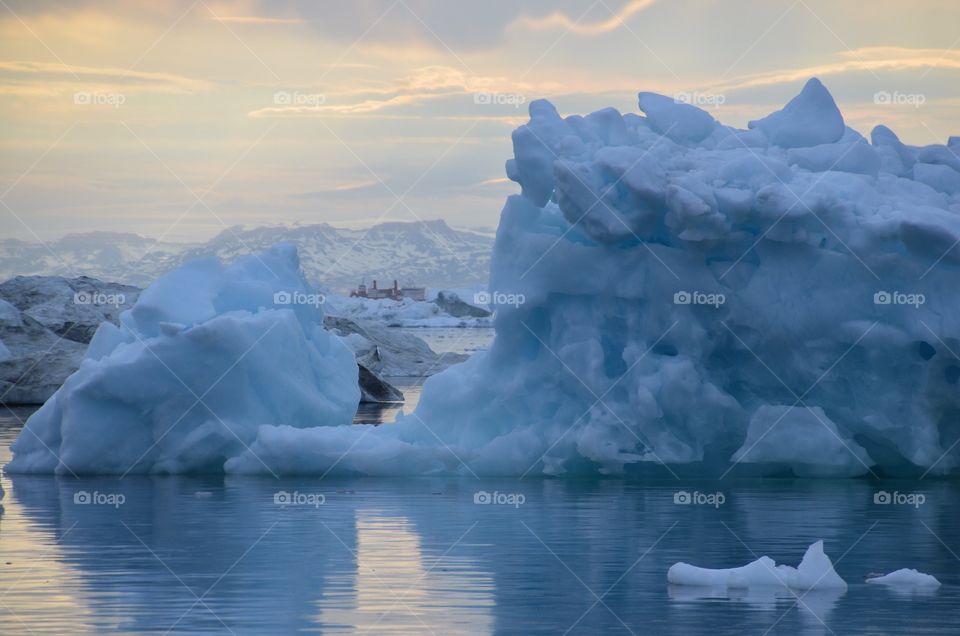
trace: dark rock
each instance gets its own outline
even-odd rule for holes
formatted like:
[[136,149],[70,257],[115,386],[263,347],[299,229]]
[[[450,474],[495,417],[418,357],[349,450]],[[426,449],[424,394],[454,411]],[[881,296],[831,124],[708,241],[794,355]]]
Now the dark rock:
[[444,311],[452,316],[460,318],[465,317],[482,318],[491,316],[491,312],[467,303],[459,298],[458,294],[451,292],[438,292],[437,297],[433,302]]
[[359,372],[359,384],[361,391],[361,402],[370,403],[396,403],[404,401],[404,396],[398,389],[380,378],[364,366],[358,364]]

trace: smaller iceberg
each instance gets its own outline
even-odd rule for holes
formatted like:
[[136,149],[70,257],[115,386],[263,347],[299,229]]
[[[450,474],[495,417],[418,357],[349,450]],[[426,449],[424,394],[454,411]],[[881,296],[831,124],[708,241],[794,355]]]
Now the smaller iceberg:
[[899,587],[904,588],[910,587],[915,588],[936,588],[940,586],[940,583],[934,576],[920,572],[914,569],[903,568],[882,576],[868,576],[864,581],[869,584],[879,584]]
[[157,280],[140,295],[135,305],[120,315],[119,326],[106,321],[98,327],[80,367],[29,420],[12,447],[14,458],[5,468],[10,473],[97,474],[223,472],[225,462],[246,452],[264,430],[350,425],[359,400],[358,369],[353,353],[340,339],[323,328],[322,296],[313,291],[301,272],[295,247],[283,243],[261,253],[242,256],[227,266],[214,258],[192,260]]
[[681,562],[670,567],[667,574],[668,582],[675,585],[708,587],[745,588],[769,586],[779,586],[797,590],[847,590],[847,584],[834,570],[832,562],[823,550],[823,541],[819,540],[808,548],[801,562],[797,568],[785,565],[777,565],[771,557],[763,556],[742,567],[719,569],[702,568]]

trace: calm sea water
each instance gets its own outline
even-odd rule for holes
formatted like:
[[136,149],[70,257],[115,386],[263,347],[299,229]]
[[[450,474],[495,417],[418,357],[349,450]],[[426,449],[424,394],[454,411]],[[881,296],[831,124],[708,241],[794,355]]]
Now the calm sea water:
[[[6,475],[0,531],[0,634],[174,633],[284,634],[293,632],[431,634],[607,634],[959,634],[960,623],[960,485],[947,482],[798,481],[630,482],[621,480],[317,479],[146,477],[72,479]],[[670,565],[680,560],[712,567],[738,566],[764,554],[795,566],[809,543],[822,537],[839,573],[851,584],[847,593],[728,592],[668,586],[665,576]],[[933,593],[897,592],[862,583],[864,573],[914,567],[937,576],[944,585]],[[13,414],[0,416],[0,459],[5,462],[20,426]],[[873,503],[878,490],[925,494],[920,506]],[[724,494],[720,506],[674,503],[680,491]],[[482,492],[503,503],[477,504]]]
[[442,354],[446,352],[463,353],[471,354],[477,351],[488,348],[494,336],[494,331],[493,327],[477,328],[432,328],[415,328],[405,329],[405,331],[421,338],[435,351]]

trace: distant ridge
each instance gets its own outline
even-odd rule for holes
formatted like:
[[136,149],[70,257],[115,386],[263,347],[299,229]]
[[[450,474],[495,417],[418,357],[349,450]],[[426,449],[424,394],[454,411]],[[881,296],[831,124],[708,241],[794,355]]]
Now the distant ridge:
[[386,222],[363,229],[338,228],[326,223],[294,226],[230,227],[205,243],[193,244],[162,242],[125,232],[94,232],[71,234],[45,244],[11,239],[0,239],[0,281],[20,275],[90,276],[102,280],[144,286],[189,258],[213,256],[229,261],[243,254],[264,249],[278,242],[289,242],[298,246],[303,270],[310,280],[336,291],[352,289],[363,279],[390,282],[395,278],[434,288],[470,287],[487,284],[493,236],[479,231],[450,228],[442,219],[420,222]]

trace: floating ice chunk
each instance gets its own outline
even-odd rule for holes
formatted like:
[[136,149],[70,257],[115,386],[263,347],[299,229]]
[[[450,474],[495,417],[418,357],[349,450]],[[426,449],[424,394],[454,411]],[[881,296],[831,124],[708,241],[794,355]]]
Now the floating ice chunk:
[[743,588],[755,586],[785,585],[785,580],[782,573],[778,571],[775,561],[768,557],[764,556],[742,567],[722,569],[713,569],[694,566],[683,562],[677,563],[670,567],[667,574],[668,582],[675,585]]
[[800,94],[793,98],[784,108],[761,119],[749,122],[749,128],[761,130],[774,145],[786,148],[807,147],[838,142],[846,132],[843,118],[832,96],[817,78],[811,78],[805,85]]
[[639,97],[639,107],[646,115],[654,130],[677,142],[700,142],[710,135],[720,124],[707,112],[695,106],[677,101],[672,98],[652,92],[640,92]]
[[722,569],[712,569],[693,566],[685,563],[677,563],[670,567],[667,574],[668,582],[675,585],[738,588],[746,588],[768,586],[782,586],[797,590],[823,590],[832,589],[843,590],[847,589],[847,584],[836,572],[830,559],[823,551],[823,542],[820,540],[809,546],[798,568],[782,565],[776,565],[774,559],[764,556],[742,567]]
[[874,462],[860,445],[851,439],[845,439],[820,407],[761,406],[752,417],[743,446],[733,455],[733,461],[739,463],[761,463],[781,465],[791,468],[797,476],[853,476],[865,474]]
[[935,588],[941,585],[939,581],[933,576],[928,574],[922,573],[914,569],[903,568],[882,576],[872,577],[866,579],[866,583],[887,585],[901,587],[916,587]]
[[801,590],[828,589],[847,589],[847,584],[836,572],[830,559],[824,552],[823,541],[821,539],[808,547],[800,564],[795,571],[787,566],[782,566],[786,574],[786,583],[789,588]]

